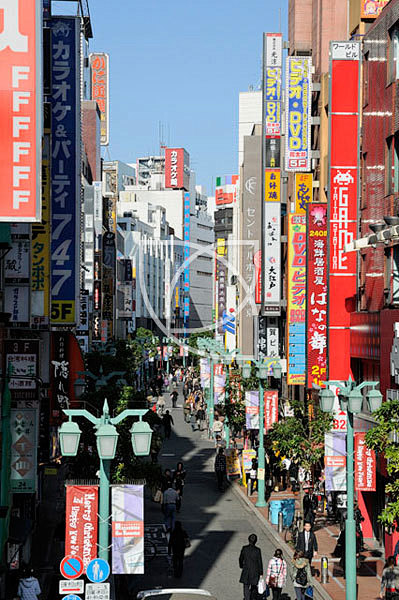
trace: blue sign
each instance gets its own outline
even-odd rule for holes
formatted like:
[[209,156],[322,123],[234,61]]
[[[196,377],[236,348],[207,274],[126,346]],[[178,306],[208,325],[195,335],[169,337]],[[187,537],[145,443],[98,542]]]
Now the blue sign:
[[310,57],[303,57],[291,56],[287,58],[286,75],[287,79],[286,84],[287,107],[286,114],[286,161],[285,168],[289,171],[310,171],[311,147],[310,148],[311,134],[311,71],[312,63]]
[[78,50],[80,46],[80,19],[72,17],[53,17],[51,25],[52,71],[52,90],[51,105],[52,109],[51,186],[51,322],[60,325],[73,325],[76,320],[75,301],[79,296],[77,263],[79,258],[80,200],[80,69]]
[[74,594],[70,594],[66,596],[64,596],[63,600],[80,600],[82,599],[78,596]]
[[234,335],[236,331],[235,330],[235,316],[224,311],[223,314],[223,331],[228,332]]
[[108,562],[103,559],[97,558],[89,563],[86,569],[86,575],[91,582],[97,583],[101,583],[105,581],[109,577],[110,573],[110,566]]

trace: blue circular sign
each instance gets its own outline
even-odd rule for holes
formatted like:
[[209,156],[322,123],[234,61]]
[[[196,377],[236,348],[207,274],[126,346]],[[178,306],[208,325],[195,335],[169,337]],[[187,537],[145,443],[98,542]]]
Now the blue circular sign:
[[109,577],[110,573],[110,566],[108,562],[103,559],[97,558],[91,561],[88,565],[86,569],[86,575],[91,582],[96,583],[101,583],[105,581]]
[[74,594],[69,594],[71,595],[64,596],[63,600],[80,600],[82,599],[78,596]]
[[73,579],[77,578],[82,574],[83,570],[83,562],[80,557],[68,555],[69,556],[64,557],[60,565],[60,571],[63,576],[68,579]]

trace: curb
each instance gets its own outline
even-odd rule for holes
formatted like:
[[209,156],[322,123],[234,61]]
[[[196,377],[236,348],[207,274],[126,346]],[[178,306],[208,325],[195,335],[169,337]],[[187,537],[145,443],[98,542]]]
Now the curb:
[[[275,540],[277,547],[281,547],[291,559],[293,555],[293,549],[283,540],[260,512],[256,508],[237,484],[233,483],[231,487],[238,498],[245,503],[248,507],[252,509],[253,514],[257,517],[268,534]],[[314,584],[315,598],[322,600],[333,600],[333,599],[318,581],[314,580]]]

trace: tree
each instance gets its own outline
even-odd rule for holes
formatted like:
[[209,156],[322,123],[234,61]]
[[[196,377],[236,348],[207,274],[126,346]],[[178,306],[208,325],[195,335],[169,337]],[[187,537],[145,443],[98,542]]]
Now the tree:
[[390,400],[383,403],[380,409],[372,414],[377,421],[377,425],[366,433],[366,443],[368,447],[384,455],[387,462],[387,472],[392,480],[385,486],[385,491],[388,497],[388,501],[386,505],[378,519],[386,528],[394,525],[398,526],[399,522],[399,445],[397,439],[397,435],[399,428],[399,400]]

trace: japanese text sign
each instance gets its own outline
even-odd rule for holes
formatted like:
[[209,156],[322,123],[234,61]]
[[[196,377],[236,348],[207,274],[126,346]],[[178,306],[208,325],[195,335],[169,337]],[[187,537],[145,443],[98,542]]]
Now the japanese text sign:
[[189,263],[190,253],[190,196],[189,192],[185,192],[184,197],[183,214],[184,218],[183,231],[183,255],[184,261],[183,278],[184,294],[185,294],[183,307],[183,315],[184,327],[187,327],[189,322],[190,304],[189,290],[190,286],[190,267]]
[[2,193],[0,212],[0,220],[14,222],[38,222],[41,217],[41,182],[42,100],[42,0],[1,0],[2,28],[0,35],[0,79],[1,83],[0,108],[2,119],[0,134],[1,153],[0,168],[0,186]]
[[264,246],[265,250],[264,269],[264,287],[265,309],[266,315],[269,305],[280,306],[281,284],[281,242],[280,238],[281,230],[281,206],[279,202],[267,202],[265,205],[265,217]]
[[281,133],[281,67],[272,67],[266,66],[265,81],[265,135],[267,136],[280,137]]
[[264,391],[264,403],[265,411],[264,409],[265,426],[266,432],[272,427],[274,423],[278,422],[278,391],[270,390]]
[[327,377],[327,203],[322,203],[308,204],[307,253],[307,376],[307,388],[311,389],[313,382],[319,386]]
[[180,189],[185,188],[185,166],[188,170],[188,153],[182,148],[165,148],[165,188]]
[[100,111],[101,117],[101,124],[100,133],[101,145],[105,146],[109,144],[109,58],[108,54],[102,53],[94,53],[90,55],[91,73],[91,99],[96,101]]
[[37,471],[37,447],[38,443],[37,412],[35,409],[21,409],[11,409],[11,437],[12,435],[10,456],[11,468],[11,474],[10,479],[12,493],[36,493]]
[[295,208],[294,212],[297,214],[306,214],[306,209],[307,205],[313,201],[313,177],[312,173],[295,173]]
[[281,183],[281,179],[280,175],[281,173],[279,169],[266,169],[265,172],[265,198],[264,198],[266,202],[280,202],[281,196],[280,197]]
[[376,458],[374,450],[367,447],[365,440],[365,432],[355,432],[355,491],[376,491]]
[[97,557],[97,525],[98,503],[98,486],[84,486],[66,485],[66,522],[65,551],[67,555],[75,556],[81,558],[85,569],[90,562]]
[[288,301],[287,317],[288,337],[288,352],[287,383],[304,385],[305,381],[305,349],[306,317],[306,217],[302,215],[291,214],[288,218]]
[[73,325],[75,321],[75,303],[78,293],[79,230],[80,226],[80,162],[81,158],[80,145],[80,72],[79,59],[80,37],[80,19],[66,17],[60,18],[56,17],[52,21],[52,142],[52,183],[51,262],[52,273],[51,278],[51,322],[58,325]]
[[287,99],[286,122],[286,152],[285,156],[286,162],[286,170],[291,171],[310,171],[311,148],[310,144],[311,138],[311,99],[312,85],[311,80],[312,62],[310,57],[303,57],[291,56],[287,57],[286,70],[286,89]]

